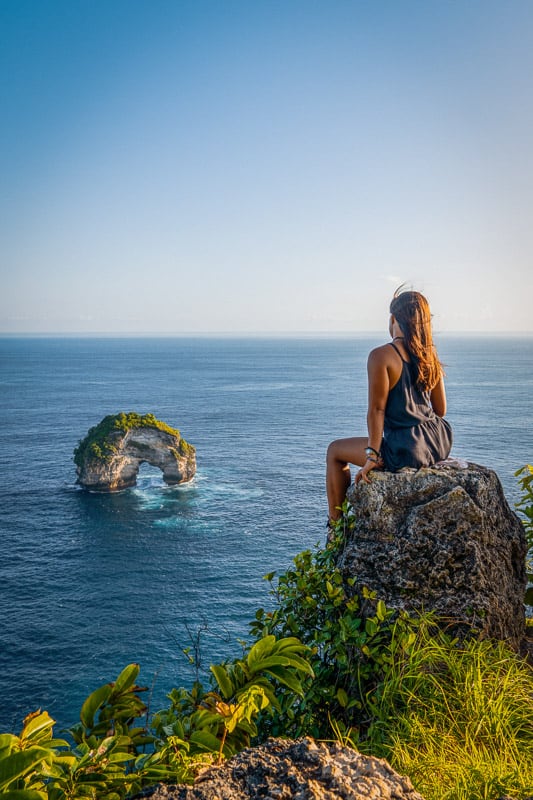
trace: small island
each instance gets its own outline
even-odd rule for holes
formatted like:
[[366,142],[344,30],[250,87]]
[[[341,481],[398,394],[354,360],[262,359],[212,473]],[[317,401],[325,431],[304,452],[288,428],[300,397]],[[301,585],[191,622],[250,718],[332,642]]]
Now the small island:
[[180,431],[159,420],[152,413],[141,415],[135,412],[113,414],[108,415],[97,425],[89,430],[86,436],[74,450],[74,461],[76,465],[78,484],[93,491],[112,492],[135,486],[140,465],[147,463],[162,470],[164,481],[170,486],[190,481],[196,473],[196,449],[181,437]]

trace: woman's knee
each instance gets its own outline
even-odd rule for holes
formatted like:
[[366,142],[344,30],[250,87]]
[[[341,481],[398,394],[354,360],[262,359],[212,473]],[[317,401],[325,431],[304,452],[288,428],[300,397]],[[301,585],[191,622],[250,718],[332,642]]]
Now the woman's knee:
[[339,458],[339,440],[333,440],[329,445],[327,449],[326,456],[326,463],[330,463],[341,460],[343,460]]
[[366,457],[364,452],[368,441],[366,437],[352,437],[350,438],[340,439],[332,441],[327,450],[327,456],[326,460],[328,464],[340,464],[344,466],[351,463],[358,465],[364,464]]

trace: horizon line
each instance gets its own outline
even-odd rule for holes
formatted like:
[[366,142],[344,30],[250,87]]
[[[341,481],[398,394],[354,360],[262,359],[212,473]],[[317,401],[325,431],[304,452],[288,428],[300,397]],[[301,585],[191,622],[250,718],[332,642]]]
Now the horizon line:
[[[184,331],[168,332],[154,331],[142,332],[120,331],[52,331],[48,332],[30,331],[11,332],[7,331],[0,331],[0,338],[196,338],[347,338],[351,338],[367,336],[385,335],[384,330],[351,331],[201,331]],[[433,330],[435,337],[447,336],[520,337],[533,337],[533,330],[502,331],[484,330],[449,330],[443,331]]]

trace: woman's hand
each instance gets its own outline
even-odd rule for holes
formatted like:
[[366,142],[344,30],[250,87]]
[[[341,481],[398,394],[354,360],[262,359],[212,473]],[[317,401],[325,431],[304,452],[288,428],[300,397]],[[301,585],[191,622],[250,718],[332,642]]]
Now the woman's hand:
[[356,486],[361,480],[367,483],[370,483],[368,476],[371,470],[383,467],[383,462],[381,458],[378,460],[374,460],[368,459],[363,467],[356,473],[354,481]]

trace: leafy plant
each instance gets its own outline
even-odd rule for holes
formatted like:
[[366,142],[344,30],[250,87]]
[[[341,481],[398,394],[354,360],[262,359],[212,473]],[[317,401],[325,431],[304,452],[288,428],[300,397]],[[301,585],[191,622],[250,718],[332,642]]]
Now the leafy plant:
[[[160,780],[169,780],[185,773],[187,769],[177,769],[171,758],[161,765],[161,754],[143,754],[144,747],[155,740],[144,728],[136,725],[136,719],[147,710],[137,693],[145,690],[135,684],[139,671],[138,665],[132,663],[122,671],[115,682],[99,687],[84,702],[80,715],[80,723],[68,731],[74,743],[53,737],[54,720],[45,712],[38,711],[25,718],[21,735],[0,734],[0,793],[12,800],[70,800],[76,798],[102,798],[106,800],[118,800],[148,784]],[[186,748],[180,762],[181,768],[187,760]]]
[[147,690],[135,684],[139,671],[139,664],[130,664],[122,671],[114,682],[105,684],[90,694],[83,704],[80,713],[80,723],[70,728],[69,732],[76,746],[66,753],[59,754],[49,772],[49,797],[53,800],[65,797],[84,797],[86,789],[100,797],[113,798],[123,796],[137,781],[132,769],[132,763],[146,745],[153,742],[153,736],[148,735],[145,727],[136,725],[136,719],[146,712],[146,707],[138,694]]
[[[526,796],[533,792],[533,673],[530,666],[501,643],[471,639],[461,644],[439,628],[437,618],[432,614],[410,615],[393,612],[367,590],[355,595],[353,579],[344,579],[335,566],[346,534],[353,522],[347,507],[326,550],[306,551],[295,558],[293,568],[279,578],[272,590],[277,602],[272,611],[259,610],[251,628],[256,635],[290,632],[312,647],[312,665],[316,677],[305,688],[305,698],[290,708],[283,708],[283,698],[278,695],[282,712],[262,722],[260,734],[332,736],[346,745],[354,745],[370,754],[387,758],[399,772],[409,775],[421,793],[430,800],[486,800],[503,795]],[[274,573],[265,577],[272,582]]]
[[6,733],[0,735],[0,794],[13,800],[33,800],[45,797],[42,776],[46,773],[55,758],[58,747],[69,747],[66,741],[52,738],[52,729],[54,722],[46,712],[38,711],[26,716],[20,735]]
[[293,636],[277,640],[274,635],[267,635],[257,640],[244,658],[211,666],[211,671],[217,686],[205,691],[201,683],[196,682],[190,692],[184,689],[173,690],[169,696],[171,703],[170,708],[155,715],[153,722],[154,728],[163,742],[170,737],[187,742],[191,753],[215,753],[218,759],[229,756],[249,745],[252,738],[257,735],[256,719],[260,713],[272,713],[280,708],[277,695],[284,686],[286,703],[294,702],[296,696],[303,697],[304,691],[301,680],[314,675],[312,669],[305,657],[309,649]]
[[533,465],[526,465],[515,472],[515,476],[520,478],[518,482],[523,492],[521,499],[516,505],[525,518],[524,523],[529,549],[533,548]]
[[[296,636],[311,649],[311,664],[315,677],[304,684],[305,696],[295,704],[292,697],[286,704],[283,689],[278,693],[279,708],[274,715],[261,720],[261,735],[310,735],[323,738],[331,737],[331,732],[356,742],[370,723],[366,699],[379,685],[388,656],[386,646],[390,638],[390,629],[395,613],[366,588],[359,595],[354,591],[355,578],[344,579],[336,564],[338,553],[347,531],[354,523],[345,506],[343,518],[337,523],[332,540],[327,548],[301,552],[294,560],[294,567],[278,578],[276,585],[272,584],[272,593],[276,599],[276,606],[270,612],[259,608],[251,625],[252,634],[260,637],[273,634],[279,637]],[[272,583],[275,573],[271,573],[265,578]]]
[[147,688],[138,686],[135,682],[139,674],[140,668],[138,664],[129,664],[120,674],[115,682],[105,684],[90,694],[84,702],[80,712],[80,723],[69,729],[76,744],[87,744],[93,747],[104,737],[116,734],[127,736],[130,740],[129,747],[136,750],[153,740],[147,736],[144,727],[132,727],[135,720],[143,715],[147,709],[139,696],[139,692],[145,692]]
[[533,465],[525,465],[514,473],[519,479],[518,484],[522,490],[522,496],[520,501],[515,505],[522,515],[528,546],[529,554],[527,563],[529,586],[526,592],[525,601],[527,605],[533,606]]

